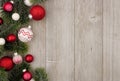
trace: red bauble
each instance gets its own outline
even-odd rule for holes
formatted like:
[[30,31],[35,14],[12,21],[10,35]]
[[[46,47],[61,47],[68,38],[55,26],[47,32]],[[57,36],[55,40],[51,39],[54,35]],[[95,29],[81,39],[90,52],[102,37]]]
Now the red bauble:
[[34,57],[30,54],[29,54],[25,56],[25,61],[29,63],[31,63],[34,59]]
[[3,23],[3,19],[1,17],[0,19],[0,25],[4,24]]
[[3,23],[3,19],[1,17],[0,19],[0,25],[4,24]]
[[42,6],[38,5],[36,5],[32,7],[30,11],[30,15],[31,14],[33,19],[36,20],[40,20],[44,18],[45,14],[45,10]]
[[11,70],[14,66],[14,64],[11,57],[5,56],[6,57],[2,57],[0,60],[0,67],[3,68],[7,71]]
[[6,38],[7,42],[15,42],[16,40],[16,35],[12,34],[9,34]]
[[26,81],[30,81],[32,79],[32,75],[31,72],[27,71],[25,71],[22,76],[23,80]]
[[11,2],[7,2],[3,4],[3,10],[7,12],[11,12],[13,9],[13,4]]

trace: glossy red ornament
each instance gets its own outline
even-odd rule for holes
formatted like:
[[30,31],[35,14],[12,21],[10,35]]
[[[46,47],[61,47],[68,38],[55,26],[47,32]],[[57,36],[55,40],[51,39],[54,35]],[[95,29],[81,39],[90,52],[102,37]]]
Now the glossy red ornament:
[[27,71],[25,71],[22,76],[23,80],[26,81],[30,81],[32,79],[32,75],[31,72]]
[[0,19],[0,25],[4,24],[3,23],[3,19],[1,17]]
[[9,34],[6,38],[7,42],[15,42],[16,40],[16,35],[12,34]]
[[34,57],[30,54],[29,54],[25,56],[25,61],[29,63],[31,63],[34,59]]
[[36,20],[40,20],[44,18],[45,14],[45,10],[42,6],[38,5],[36,5],[32,7],[30,11],[31,16],[32,14],[32,19]]
[[11,12],[13,9],[13,4],[11,2],[7,2],[3,4],[3,10],[7,12]]
[[5,56],[6,57],[2,57],[0,60],[0,67],[3,68],[7,71],[11,70],[14,66],[14,64],[11,57]]

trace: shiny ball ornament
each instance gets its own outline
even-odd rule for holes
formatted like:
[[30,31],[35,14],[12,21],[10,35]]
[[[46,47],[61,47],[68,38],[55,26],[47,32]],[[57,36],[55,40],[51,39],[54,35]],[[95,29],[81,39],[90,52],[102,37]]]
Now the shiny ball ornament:
[[24,73],[23,71],[22,77],[24,81],[30,81],[32,79],[32,75],[31,72],[27,71],[25,71]]
[[33,33],[31,29],[31,26],[27,27],[29,28],[21,28],[18,33],[18,37],[20,41],[24,42],[28,42],[32,40],[33,36]]
[[43,19],[45,15],[45,10],[42,6],[38,5],[33,6],[30,10],[30,15],[33,17],[31,18],[37,21]]
[[6,71],[10,71],[14,66],[14,64],[11,57],[5,56],[6,57],[2,57],[0,60],[0,67],[5,69]]
[[29,54],[25,56],[25,61],[29,63],[33,62],[34,58],[31,54]]
[[4,38],[0,38],[0,45],[4,45],[5,43],[5,39]]
[[11,12],[13,9],[13,4],[11,2],[7,2],[3,4],[3,10],[7,12]]
[[21,55],[19,55],[16,53],[15,53],[13,58],[13,62],[16,64],[21,64],[23,60]]
[[30,1],[32,0],[24,0],[24,4],[27,6],[32,6],[34,4]]
[[1,17],[0,19],[0,25],[4,24],[3,23],[3,19]]
[[32,19],[32,15],[30,14],[28,15],[29,19]]
[[12,14],[12,18],[14,21],[18,21],[20,19],[20,15],[18,13],[14,13]]
[[11,43],[16,41],[17,37],[16,39],[16,35],[12,34],[9,34],[6,38],[7,42],[11,42]]
[[30,81],[34,81],[36,80],[32,78]]

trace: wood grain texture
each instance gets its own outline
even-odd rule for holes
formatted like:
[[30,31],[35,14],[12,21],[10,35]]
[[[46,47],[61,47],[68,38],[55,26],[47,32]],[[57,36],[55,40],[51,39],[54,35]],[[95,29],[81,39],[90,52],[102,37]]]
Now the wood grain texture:
[[35,59],[34,60],[32,63],[32,66],[33,68],[44,67],[46,66],[46,55],[45,50],[46,46],[45,48],[46,38],[46,30],[45,19],[39,22],[35,22],[35,21],[30,24],[32,27],[32,31],[33,29],[34,36],[33,40],[29,43],[30,49],[29,48],[29,53],[33,55]]
[[104,0],[103,3],[103,81],[114,81],[113,78],[113,61],[114,47],[114,0]]
[[103,34],[104,38],[103,41],[104,41],[103,45],[105,46],[103,46],[104,52],[103,51],[104,56],[104,72],[103,77],[104,75],[104,81],[120,81],[120,68],[119,70],[120,66],[120,42],[119,43],[120,39],[120,13],[119,9],[120,5],[120,1],[118,0],[108,0],[104,1],[104,25],[103,24],[104,32],[104,36]]
[[31,23],[35,36],[33,40],[30,44],[30,52],[28,53],[33,53],[35,57],[35,60],[32,65],[34,68],[39,67],[45,67],[47,71],[49,79],[49,81],[120,81],[120,27],[120,0],[47,0],[45,4],[46,12],[46,19],[43,20],[39,22],[35,22]]
[[46,55],[47,53],[46,62],[46,68],[48,72],[49,76],[49,80],[52,81],[74,81],[74,4],[74,0],[50,0],[46,2],[47,14],[48,12],[46,19]]
[[103,26],[102,21],[102,0],[75,0],[75,81],[102,81],[102,24]]
[[113,52],[112,50],[113,54],[112,57],[113,61],[112,59],[113,65],[112,63],[113,70],[112,75],[113,73],[112,78],[113,76],[113,81],[120,81],[120,10],[119,9],[120,5],[120,1],[118,0],[112,0],[113,2],[113,13],[114,13],[113,17],[114,15],[113,19],[114,17],[113,22],[113,38],[114,36],[113,41]]

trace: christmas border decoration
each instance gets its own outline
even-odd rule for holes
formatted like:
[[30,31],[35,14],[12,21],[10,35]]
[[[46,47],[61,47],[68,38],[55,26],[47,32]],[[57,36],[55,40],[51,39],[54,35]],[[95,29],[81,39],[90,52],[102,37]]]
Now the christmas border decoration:
[[33,70],[30,66],[30,63],[34,61],[35,57],[31,54],[27,54],[29,46],[28,47],[27,42],[29,42],[33,39],[34,35],[32,29],[32,28],[29,24],[30,21],[33,20],[38,21],[42,20],[45,16],[46,13],[44,7],[43,8],[40,4],[44,2],[46,0],[1,0],[0,5],[0,81],[37,81],[48,81],[47,74],[44,68],[38,68]]

